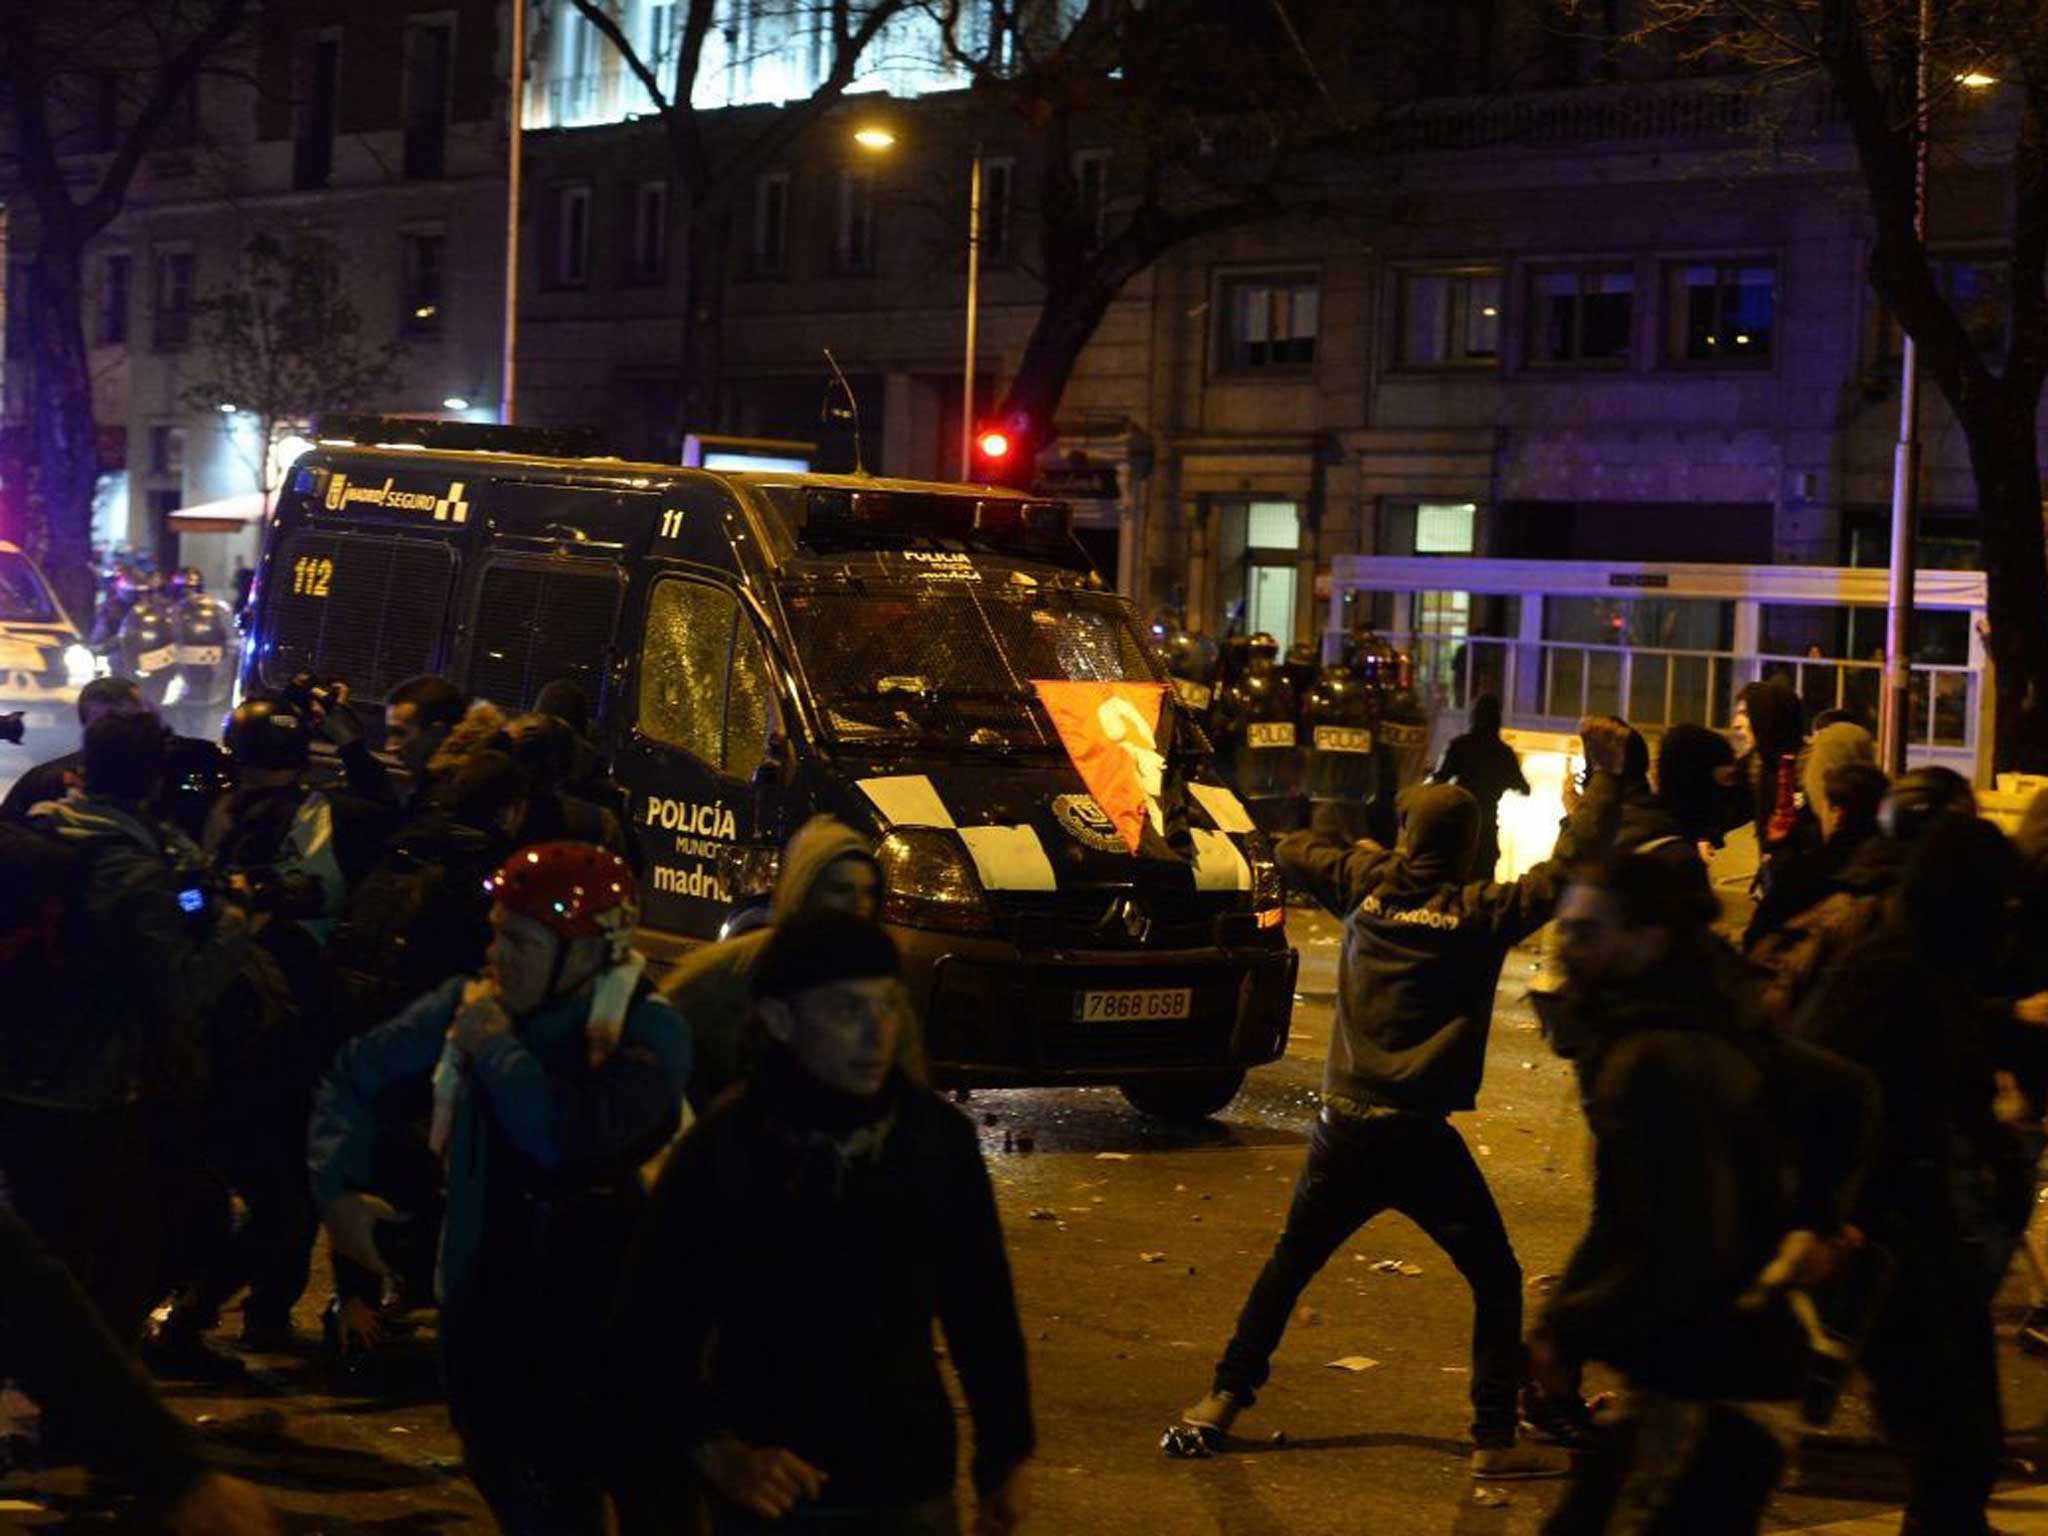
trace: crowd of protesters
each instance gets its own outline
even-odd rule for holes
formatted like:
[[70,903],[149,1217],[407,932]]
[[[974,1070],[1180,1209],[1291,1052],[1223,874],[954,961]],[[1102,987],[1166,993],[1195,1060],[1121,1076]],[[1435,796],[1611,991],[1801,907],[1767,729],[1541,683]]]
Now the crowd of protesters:
[[[0,977],[10,1001],[0,1040],[0,1368],[36,1397],[44,1452],[113,1472],[185,1534],[273,1532],[276,1518],[247,1486],[214,1473],[148,1380],[233,1382],[253,1355],[322,1352],[337,1371],[359,1370],[432,1309],[448,1405],[469,1476],[506,1532],[799,1530],[937,1536],[956,1527],[954,1416],[929,1343],[939,1323],[973,1408],[977,1534],[1015,1530],[1033,1434],[1024,1349],[992,1192],[970,1122],[926,1087],[871,848],[848,829],[820,818],[791,843],[767,928],[707,948],[658,992],[637,949],[637,860],[577,688],[557,682],[512,718],[431,675],[391,691],[378,752],[342,688],[309,682],[239,704],[217,750],[176,738],[131,681],[105,678],[82,690],[80,751],[25,773],[0,816]],[[324,1227],[333,1276],[320,1339],[300,1339],[294,1323]],[[881,1261],[823,1304],[809,1277],[815,1252],[874,1252]],[[214,1341],[239,1296],[240,1349]]]
[[[308,685],[242,702],[224,732],[233,785],[195,768],[133,684],[106,678],[81,693],[81,750],[26,774],[0,816],[9,1026],[0,1030],[1,1367],[39,1398],[48,1446],[120,1473],[180,1532],[269,1532],[275,1519],[251,1489],[212,1472],[147,1379],[231,1381],[247,1366],[213,1339],[237,1296],[244,1352],[322,1348],[345,1367],[433,1307],[449,1408],[470,1477],[507,1532],[805,1531],[937,1536],[955,1530],[956,1420],[930,1344],[939,1324],[971,1414],[976,1536],[1018,1529],[1034,1438],[1025,1353],[996,1205],[973,1127],[929,1089],[872,848],[823,817],[792,839],[762,925],[696,952],[658,987],[637,950],[637,859],[576,689],[554,684],[517,717],[426,676],[392,691],[377,752],[343,690]],[[1675,725],[1653,746],[1621,719],[1589,718],[1553,855],[1511,882],[1494,880],[1498,796],[1528,789],[1488,707],[1430,782],[1404,791],[1392,845],[1357,839],[1339,805],[1277,844],[1292,885],[1344,921],[1335,1017],[1318,1118],[1289,1210],[1202,1396],[1168,1435],[1168,1449],[1204,1455],[1252,1408],[1301,1292],[1361,1224],[1398,1210],[1441,1246],[1472,1291],[1472,1476],[1571,1478],[1548,1532],[1754,1532],[1782,1467],[1778,1441],[1743,1405],[1787,1401],[1821,1423],[1858,1366],[1912,1471],[1905,1532],[1981,1533],[2003,1441],[1990,1304],[2016,1259],[2048,1308],[2048,1246],[2027,1231],[2048,1103],[2048,795],[2008,840],[1957,775],[1928,767],[1888,780],[1860,724],[1806,720],[1786,685],[1746,689],[1732,735]],[[1594,1148],[1592,1215],[1552,1295],[1532,1320],[1508,1226],[1451,1116],[1474,1107],[1508,954],[1552,923],[1538,1017],[1573,1072]],[[1761,855],[1747,923],[1731,925],[1706,860],[1745,823]],[[317,1343],[294,1330],[324,1227],[333,1289]],[[1626,1382],[1621,1408],[1596,1414],[1584,1391],[1596,1365]],[[867,1255],[818,1287],[816,1254]],[[317,741],[332,749],[332,783],[309,776]],[[2048,1346],[2048,1309],[2023,1333]]]

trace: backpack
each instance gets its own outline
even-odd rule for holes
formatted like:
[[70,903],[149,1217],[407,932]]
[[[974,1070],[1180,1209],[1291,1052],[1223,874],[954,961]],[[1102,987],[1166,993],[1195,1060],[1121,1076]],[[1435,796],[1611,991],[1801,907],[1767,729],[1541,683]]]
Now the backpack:
[[37,1004],[62,991],[81,958],[77,924],[81,908],[82,864],[73,847],[32,827],[0,819],[0,994],[8,998],[7,1017],[24,1021],[36,1016]]
[[328,947],[345,994],[346,1032],[353,1034],[386,1021],[406,1005],[452,975],[479,969],[490,937],[480,878],[464,879],[446,863],[400,845],[379,862],[349,895]]

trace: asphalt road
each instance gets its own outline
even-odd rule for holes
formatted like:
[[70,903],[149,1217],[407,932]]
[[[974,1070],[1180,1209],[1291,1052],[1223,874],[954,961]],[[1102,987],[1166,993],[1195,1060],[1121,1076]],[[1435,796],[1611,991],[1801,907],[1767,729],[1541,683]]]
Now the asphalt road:
[[[1517,1536],[1536,1531],[1556,1485],[1512,1484],[1501,1503],[1479,1501],[1467,1469],[1468,1294],[1447,1260],[1406,1220],[1386,1216],[1356,1236],[1309,1292],[1277,1356],[1275,1378],[1228,1453],[1200,1462],[1167,1461],[1157,1447],[1162,1428],[1206,1386],[1207,1371],[1273,1238],[1303,1153],[1331,1019],[1337,934],[1334,922],[1300,913],[1290,926],[1305,958],[1292,1045],[1212,1126],[1188,1132],[1140,1119],[1111,1091],[984,1093],[970,1101],[996,1181],[1032,1357],[1040,1438],[1032,1528],[1047,1533],[1344,1536],[1363,1530]],[[305,1358],[261,1357],[246,1390],[172,1388],[175,1407],[199,1426],[227,1465],[267,1486],[295,1532],[421,1532],[489,1528],[459,1469],[459,1451],[437,1400],[429,1339],[396,1350],[376,1382],[338,1384]],[[1520,994],[1531,963],[1523,953],[1506,970],[1480,1111],[1458,1120],[1495,1189],[1525,1269],[1533,1312],[1545,1277],[1558,1271],[1586,1216],[1588,1151],[1564,1068],[1545,1051]],[[1901,1491],[1897,1463],[1871,1442],[1860,1400],[1824,1438],[1796,1435],[1792,1485],[1775,1503],[1766,1530],[1890,1531]],[[2021,1294],[2013,1287],[2001,1312],[2003,1367],[2016,1484],[2048,1453],[2048,1366],[2010,1347]],[[73,1471],[14,1476],[0,1486],[0,1529],[99,1526],[110,1502]],[[2011,1531],[2048,1529],[2033,1492],[2015,1493],[2000,1521]],[[1419,1267],[1415,1276],[1374,1270],[1383,1258]],[[1328,1365],[1350,1355],[1375,1362],[1356,1373]],[[323,1292],[300,1308],[310,1334]]]

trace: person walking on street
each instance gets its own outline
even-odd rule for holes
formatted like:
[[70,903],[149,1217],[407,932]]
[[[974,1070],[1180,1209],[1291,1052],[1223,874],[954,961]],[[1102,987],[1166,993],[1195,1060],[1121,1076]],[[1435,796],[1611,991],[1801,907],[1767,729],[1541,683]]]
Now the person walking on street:
[[[1354,1231],[1390,1207],[1413,1219],[1450,1257],[1473,1291],[1472,1379],[1474,1476],[1492,1479],[1560,1475],[1563,1457],[1518,1441],[1518,1403],[1528,1376],[1522,1337],[1522,1273],[1492,1194],[1449,1115],[1475,1107],[1500,973],[1508,951],[1549,919],[1568,872],[1555,856],[1510,885],[1468,879],[1481,821],[1477,800],[1462,787],[1425,784],[1403,794],[1403,828],[1394,850],[1313,830],[1283,839],[1277,856],[1289,876],[1345,921],[1337,1009],[1323,1085],[1323,1105],[1282,1233],[1248,1297],[1214,1374],[1211,1392],[1181,1417],[1205,1441],[1221,1439],[1266,1383],[1274,1350],[1303,1290]],[[1573,829],[1610,821],[1619,761],[1603,764],[1559,843],[1564,853],[1582,852]]]
[[492,941],[484,975],[457,975],[342,1051],[317,1096],[308,1149],[315,1198],[337,1250],[374,1272],[385,1269],[375,1229],[398,1214],[370,1192],[383,1106],[396,1086],[433,1079],[433,1149],[448,1160],[448,1196],[438,1264],[442,1353],[450,1411],[472,1477],[505,1532],[551,1536],[604,1531],[600,1448],[592,1431],[593,1361],[644,1197],[640,1168],[674,1133],[689,1067],[689,1042],[675,1013],[648,988],[630,944],[638,913],[632,874],[617,856],[582,844],[554,843],[520,849],[490,878]]
[[1559,907],[1560,954],[1568,977],[1557,1047],[1576,1067],[1596,1143],[1593,1214],[1530,1341],[1536,1374],[1554,1391],[1574,1388],[1585,1361],[1604,1361],[1628,1379],[1626,1417],[1602,1427],[1566,1498],[1545,1525],[1546,1536],[1603,1536],[1622,1527],[1646,1536],[1741,1536],[1754,1531],[1783,1459],[1774,1439],[1730,1403],[1791,1397],[1798,1385],[1803,1339],[1773,1292],[1818,1281],[1854,1242],[1844,1222],[1876,1129],[1876,1091],[1866,1074],[1818,1052],[1782,1041],[1763,1027],[1753,984],[1735,953],[1709,929],[1715,907],[1702,870],[1637,852],[1581,868]]
[[1034,1446],[1025,1349],[993,1194],[972,1123],[902,1071],[895,1046],[907,1006],[894,942],[872,919],[820,908],[778,922],[753,968],[752,989],[767,1049],[740,1086],[719,1099],[680,1141],[659,1179],[628,1273],[613,1341],[620,1440],[627,1459],[621,1527],[628,1532],[685,1530],[693,1494],[707,1495],[718,1536],[955,1536],[956,1419],[936,1362],[931,1326],[940,1322],[972,1416],[976,1536],[1007,1536],[1021,1527],[1021,1471]]
[[1475,878],[1492,880],[1499,857],[1499,801],[1509,791],[1526,797],[1531,791],[1516,754],[1501,737],[1502,705],[1498,695],[1483,692],[1472,700],[1467,731],[1450,741],[1431,781],[1456,784],[1468,791],[1477,802],[1480,814],[1480,830],[1472,872]]

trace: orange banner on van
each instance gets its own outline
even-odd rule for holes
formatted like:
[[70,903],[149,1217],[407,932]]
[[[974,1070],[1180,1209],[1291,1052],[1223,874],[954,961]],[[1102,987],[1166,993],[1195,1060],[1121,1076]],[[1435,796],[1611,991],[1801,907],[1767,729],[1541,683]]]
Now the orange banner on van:
[[1159,827],[1163,760],[1156,744],[1166,685],[1153,683],[1062,681],[1033,682],[1082,781],[1134,855],[1139,851],[1146,823]]

